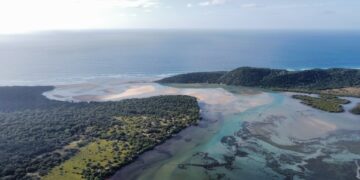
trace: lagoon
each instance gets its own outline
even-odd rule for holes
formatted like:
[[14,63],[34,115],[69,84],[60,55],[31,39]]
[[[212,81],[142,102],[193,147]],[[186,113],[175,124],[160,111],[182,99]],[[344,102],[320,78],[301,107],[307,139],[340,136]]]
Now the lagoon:
[[[271,92],[253,88],[195,84],[184,85],[180,84],[174,84],[166,86],[144,80],[135,82],[119,83],[114,79],[103,79],[95,81],[91,80],[85,83],[63,85],[45,94],[48,98],[60,100],[77,101],[103,101],[171,94],[182,94],[194,96],[198,98],[203,118],[197,126],[191,126],[156,148],[143,154],[133,163],[119,170],[111,179],[230,179],[242,178],[247,179],[327,179],[331,178],[340,179],[356,179],[357,160],[360,159],[359,149],[360,143],[360,127],[358,116],[347,112],[338,114],[325,112],[310,108],[291,98],[292,93]],[[360,102],[358,98],[350,98],[355,103]]]

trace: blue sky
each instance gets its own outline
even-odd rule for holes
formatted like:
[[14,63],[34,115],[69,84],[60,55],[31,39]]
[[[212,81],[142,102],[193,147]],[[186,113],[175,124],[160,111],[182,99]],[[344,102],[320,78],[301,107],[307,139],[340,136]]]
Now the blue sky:
[[60,30],[103,29],[131,29],[142,28],[165,29],[350,29],[348,30],[360,29],[360,0],[0,0],[0,33],[18,33],[35,31]]

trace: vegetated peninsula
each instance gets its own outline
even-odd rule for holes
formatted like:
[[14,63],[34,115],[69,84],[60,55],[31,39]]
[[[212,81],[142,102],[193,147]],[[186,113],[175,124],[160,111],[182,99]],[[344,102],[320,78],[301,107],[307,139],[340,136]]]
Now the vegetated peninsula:
[[[280,69],[259,68],[247,67],[241,67],[228,72],[204,72],[183,74],[170,77],[159,80],[158,83],[213,83],[230,85],[266,88],[274,90],[310,93],[345,96],[349,96],[360,97],[360,70],[354,69],[335,68],[329,69],[315,69],[299,71],[291,71]],[[296,99],[301,99],[303,103],[322,110],[332,112],[344,112],[342,105],[344,100],[331,96],[309,97],[311,96],[294,96]]]
[[[279,69],[245,67],[241,67],[228,72],[205,72],[182,74],[162,79],[156,82],[163,83],[216,83],[229,85],[254,87],[269,88],[273,89],[295,91],[316,92],[320,92],[326,90],[330,93],[332,92],[328,90],[333,90],[351,87],[360,88],[360,70],[354,69],[332,68],[334,69],[315,69],[299,71],[291,71]],[[347,92],[350,94],[343,94],[348,95],[360,96],[360,92],[359,95],[354,89],[354,92]],[[334,91],[333,94],[341,95],[341,91]]]
[[50,100],[41,95],[45,92],[54,88],[50,87],[0,87],[0,179],[47,179],[51,180],[62,179],[103,179],[111,175],[121,167],[135,159],[138,155],[160,143],[186,127],[196,123],[199,119],[199,109],[197,101],[194,97],[186,96],[161,96],[139,99],[132,99],[113,102],[105,102],[75,103]]

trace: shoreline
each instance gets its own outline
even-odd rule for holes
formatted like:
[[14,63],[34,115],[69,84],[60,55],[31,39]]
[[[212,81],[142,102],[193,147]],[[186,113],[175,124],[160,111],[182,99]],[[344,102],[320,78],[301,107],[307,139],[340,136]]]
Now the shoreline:
[[[200,72],[219,72],[221,71],[228,72],[232,70],[232,68],[225,69],[216,69],[208,70],[210,69],[200,70],[198,69],[182,71],[178,71],[159,73],[143,73],[139,72],[129,73],[119,73],[105,74],[83,75],[76,75],[69,77],[60,77],[62,78],[55,77],[47,79],[40,78],[28,79],[12,79],[0,80],[0,87],[13,86],[55,86],[71,84],[85,83],[91,81],[101,79],[113,79],[115,80],[124,79],[124,83],[133,81],[130,79],[135,79],[135,84],[137,79],[140,81],[144,81],[144,79],[148,82],[153,82],[161,79],[179,75]],[[304,71],[316,69],[322,69],[326,70],[339,68],[348,69],[360,70],[360,66],[330,66],[314,67],[316,66],[308,67],[293,67],[280,66],[276,67],[269,67],[272,69],[282,69],[286,70],[290,72],[300,71]],[[262,68],[262,66],[253,66],[257,68]]]
[[[110,176],[105,178],[106,179],[110,180],[113,179],[114,176],[116,176],[116,173],[131,164],[132,164],[141,158],[146,153],[150,153],[151,151],[155,151],[155,148],[159,146],[164,144],[165,143],[170,140],[174,140],[172,139],[177,136],[182,132],[187,129],[194,126],[198,126],[197,124],[193,124],[193,125],[188,126],[184,128],[179,131],[172,134],[168,137],[160,142],[149,148],[144,150],[137,155],[129,161],[122,165],[118,167],[115,168],[118,170],[115,170],[116,172]],[[201,121],[203,119],[201,118],[197,121]]]
[[[222,106],[230,106],[234,109],[226,111],[224,112],[231,114],[235,112],[243,112],[245,107],[236,107],[240,104],[233,103],[232,99],[231,101],[227,100],[223,102],[221,101],[225,98],[220,98],[223,96],[214,95],[215,92],[223,95],[229,93],[237,96],[236,92],[230,88],[226,90],[222,86],[222,88],[212,86],[200,85],[197,84],[185,86],[183,85],[178,85],[185,89],[172,92],[173,93],[184,93],[188,95],[192,95],[201,94],[202,98],[198,103],[201,111],[205,111],[207,110],[202,108],[203,104],[200,104],[205,100],[211,103],[207,105]],[[123,169],[131,168],[133,163],[140,162],[145,160],[141,158],[148,156],[145,154],[149,154],[153,153],[158,154],[164,154],[159,158],[163,157],[172,159],[174,155],[170,151],[164,150],[159,151],[158,147],[166,147],[166,144],[173,142],[179,141],[179,139],[185,142],[187,138],[193,144],[194,139],[183,137],[178,137],[185,132],[188,132],[192,129],[201,129],[202,124],[204,120],[199,121],[199,126],[194,126],[192,125],[188,126],[151,147],[145,149],[134,158],[122,165],[116,170],[114,175],[107,178],[110,179],[116,179],[116,173],[123,171]],[[245,100],[241,102],[251,106],[252,107],[256,107],[264,103],[267,104],[267,100],[257,102],[259,98],[263,100],[267,98],[266,94],[271,93],[286,95],[286,92],[273,92],[272,90],[259,88],[259,92],[265,90],[265,93],[260,93],[248,94],[249,89],[254,89],[252,88],[244,88],[242,91],[243,95],[240,99]],[[146,91],[142,91],[144,86],[146,87],[146,83],[144,84],[125,86],[128,89],[120,92],[118,88],[113,89],[115,91],[106,91],[102,93],[109,93],[122,94],[125,92],[133,92],[129,91],[129,87],[137,91],[134,96],[138,96],[142,97],[141,93],[142,94],[153,96],[152,92]],[[71,91],[78,92],[79,87],[81,89],[84,87],[80,85],[72,85],[68,86],[62,86],[64,92]],[[161,94],[165,92],[170,92],[166,89],[174,87],[164,87],[157,84],[152,83],[156,89],[155,91]],[[59,98],[74,97],[73,94],[56,94],[56,87],[52,94],[55,98]],[[79,93],[88,93],[86,92],[98,93],[100,89],[91,85],[86,91],[79,91]],[[126,99],[133,98],[133,93],[124,93],[127,95],[120,97]],[[278,148],[283,149],[288,149],[289,147],[282,146],[278,145]],[[156,164],[150,164],[148,167],[156,166]],[[227,108],[223,109],[217,109],[221,112]],[[192,89],[192,91],[187,91],[186,88]],[[257,96],[257,99],[254,99],[253,95]],[[217,101],[218,102],[213,101],[214,96]],[[294,103],[292,100],[287,103]],[[113,100],[117,102],[117,97]],[[322,112],[313,111],[320,114]],[[66,101],[71,101],[71,98],[70,98]],[[210,117],[215,114],[209,114]],[[241,87],[237,87],[235,88],[241,89]],[[101,83],[102,87],[105,84]],[[266,130],[270,128],[265,127]],[[200,89],[205,88],[203,91]],[[289,150],[292,150],[291,146]],[[105,85],[106,89],[108,87]],[[163,160],[158,160],[161,162]],[[230,98],[234,98],[234,96]]]

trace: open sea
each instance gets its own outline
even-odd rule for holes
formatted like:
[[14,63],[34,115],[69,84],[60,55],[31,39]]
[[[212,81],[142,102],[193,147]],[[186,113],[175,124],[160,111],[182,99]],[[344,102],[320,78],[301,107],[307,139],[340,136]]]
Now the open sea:
[[229,70],[241,66],[249,66],[294,69],[341,67],[360,68],[360,32],[350,31],[206,31],[144,30],[115,30],[113,31],[85,31],[49,32],[15,35],[0,35],[0,85],[26,85],[53,84],[102,77],[153,76],[162,76],[179,73],[199,71]]

